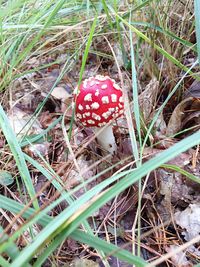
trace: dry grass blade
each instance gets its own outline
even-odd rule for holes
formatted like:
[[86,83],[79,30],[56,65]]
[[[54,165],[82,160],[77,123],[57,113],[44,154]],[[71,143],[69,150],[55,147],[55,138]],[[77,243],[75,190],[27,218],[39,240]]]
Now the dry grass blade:
[[[1,98],[0,115],[0,225],[0,266],[56,266],[91,263],[108,267],[121,267],[125,264],[141,267],[162,265],[170,267],[185,263],[194,266],[199,259],[199,236],[193,238],[197,228],[190,230],[194,222],[199,222],[200,192],[199,178],[200,164],[199,148],[200,140],[199,83],[200,25],[199,19],[200,5],[198,0],[164,1],[151,0],[139,1],[88,1],[17,0],[15,1],[1,1],[0,19],[1,23],[1,47],[0,94]],[[108,76],[121,86],[125,100],[125,114],[118,118],[113,118],[113,139],[116,143],[115,153],[110,154],[102,150],[98,138],[104,129],[99,130],[96,134],[75,119],[73,110],[74,88],[84,80],[97,75]],[[92,116],[96,121],[94,106],[88,103],[86,116]],[[179,220],[191,211],[195,211],[186,217],[192,224],[184,226],[185,220]],[[9,120],[18,122],[23,127],[10,127]],[[109,100],[114,104],[117,95],[110,95]],[[179,262],[178,257],[184,258]]]

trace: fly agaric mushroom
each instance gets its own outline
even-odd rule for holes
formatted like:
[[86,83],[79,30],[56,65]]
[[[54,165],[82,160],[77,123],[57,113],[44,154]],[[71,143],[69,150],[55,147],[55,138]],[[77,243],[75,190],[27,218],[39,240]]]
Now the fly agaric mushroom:
[[103,128],[101,132],[97,137],[98,143],[106,150],[113,154],[116,150],[117,146],[116,145],[115,138],[113,134],[112,125],[108,123],[121,116],[124,112],[124,104],[122,91],[120,87],[116,84],[115,80],[109,78],[111,77],[98,75],[85,80],[80,84],[79,91],[77,86],[74,93],[74,99],[76,103],[75,111],[77,120],[78,120],[86,127],[93,127],[94,131],[96,132],[98,128],[102,127]]

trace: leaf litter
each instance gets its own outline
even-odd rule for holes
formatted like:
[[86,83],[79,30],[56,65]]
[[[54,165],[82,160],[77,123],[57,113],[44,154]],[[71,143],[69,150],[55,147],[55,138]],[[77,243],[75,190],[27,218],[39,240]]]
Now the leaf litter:
[[[141,254],[148,260],[156,256],[156,252],[160,253],[172,250],[183,243],[180,233],[186,242],[199,234],[200,202],[199,195],[200,189],[196,183],[188,181],[187,177],[176,171],[169,170],[165,168],[160,168],[150,175],[142,200],[142,212],[141,216],[142,228],[141,240],[144,246]],[[69,130],[72,113],[71,103],[73,91],[79,78],[80,62],[76,63],[63,77],[53,90],[39,115],[34,118],[34,112],[46,97],[56,81],[67,58],[62,51],[55,56],[38,58],[33,56],[28,64],[29,71],[32,67],[59,60],[59,63],[16,79],[11,86],[12,97],[6,107],[11,124],[18,138],[41,134],[53,122],[66,111],[65,121],[66,129]],[[131,143],[125,118],[121,118],[114,126],[114,132],[118,146],[118,153],[110,160],[105,160],[92,131],[84,128],[74,122],[70,144],[75,154],[76,165],[64,140],[62,126],[60,122],[47,133],[51,136],[51,141],[44,141],[26,146],[23,150],[44,165],[37,154],[41,154],[47,161],[65,184],[67,190],[72,189],[117,162],[118,166],[87,185],[87,189],[83,187],[73,196],[78,198],[87,190],[122,168],[135,167],[132,157]],[[186,128],[195,126],[194,130],[199,129],[199,101],[198,83],[187,89],[187,94],[175,107],[168,119],[163,111],[155,123],[152,134],[151,145],[144,148],[143,162],[159,153],[176,142],[175,136],[182,138],[191,132],[182,133]],[[100,237],[114,242],[115,228],[125,230],[117,236],[117,243],[122,247],[126,246],[131,251],[130,243],[132,239],[131,231],[136,213],[137,197],[137,185],[122,194],[114,201],[108,203],[99,210],[94,216]],[[139,103],[142,119],[147,129],[160,106],[161,91],[160,93],[161,83],[153,75],[144,86],[142,82],[138,85],[141,90],[139,97]],[[76,242],[68,240],[59,251],[64,260],[71,261],[70,266],[101,266],[99,258],[92,249],[84,247]],[[105,42],[100,39],[93,48],[108,53],[108,58],[99,57],[93,53],[89,53],[83,79],[99,73],[111,76],[119,82],[119,78],[116,66],[109,54],[108,46],[105,51]],[[199,153],[196,157],[196,170],[192,164],[195,151],[191,149],[168,163],[189,171],[200,178],[199,169]],[[175,266],[192,266],[193,258],[184,252],[170,258]],[[29,165],[35,184],[35,188],[38,193],[47,181],[36,169]],[[130,73],[124,69],[121,50],[118,44],[113,41],[113,48],[115,52],[124,77],[130,77]],[[44,194],[38,195],[42,204],[49,201],[56,190],[48,185]],[[0,184],[4,186],[4,191],[15,181],[13,176],[5,180],[5,174],[3,180],[0,176]],[[1,162],[2,168],[6,169],[5,173],[10,175],[10,165],[15,165],[13,161],[6,156],[7,165]],[[110,266],[130,266],[117,261],[114,257],[110,257]],[[199,257],[199,251],[198,246],[191,246],[187,251]],[[67,206],[66,202],[55,209],[52,213],[54,216]],[[127,78],[125,85],[132,101],[130,82]],[[155,235],[149,230],[161,225]],[[4,137],[0,136],[2,147],[5,147]],[[74,259],[74,254],[81,255],[81,259]],[[31,242],[29,234],[27,234],[27,242]],[[11,173],[18,174],[14,167]],[[25,245],[24,241],[19,241],[21,246]],[[82,259],[87,256],[92,259]],[[90,224],[93,228],[92,218]],[[146,131],[142,131],[143,137]]]

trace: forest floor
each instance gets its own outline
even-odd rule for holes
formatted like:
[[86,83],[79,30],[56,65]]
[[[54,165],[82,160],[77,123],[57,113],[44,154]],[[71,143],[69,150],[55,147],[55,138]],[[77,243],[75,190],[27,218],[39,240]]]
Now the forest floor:
[[[59,1],[53,4],[48,1],[19,1],[15,3],[3,3],[1,41],[2,39],[0,87],[1,91],[0,129],[0,266],[109,266],[113,267],[146,266],[177,266],[182,267],[197,266],[200,261],[200,159],[199,155],[200,133],[200,85],[196,31],[200,29],[195,24],[194,6],[192,0],[174,1],[97,1],[93,3],[89,1]],[[92,128],[86,128],[75,118],[73,106],[74,90],[83,80],[98,75],[108,76],[115,80],[126,97],[124,115],[113,121],[113,131],[117,145],[117,151],[112,155],[101,147]]]

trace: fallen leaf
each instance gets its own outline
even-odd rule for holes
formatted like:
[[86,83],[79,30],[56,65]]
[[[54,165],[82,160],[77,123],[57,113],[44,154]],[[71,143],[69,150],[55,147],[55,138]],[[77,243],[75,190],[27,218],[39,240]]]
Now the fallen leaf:
[[90,169],[92,168],[89,167],[93,164],[93,161],[91,160],[87,160],[86,157],[88,156],[84,155],[81,155],[76,161],[79,168],[80,172],[75,168],[71,169],[71,170],[67,175],[66,183],[66,187],[70,189],[73,188],[81,183],[82,183],[83,179],[85,181],[95,175],[95,168]]
[[155,126],[154,127],[156,131],[155,135],[156,133],[156,136],[160,137],[158,136],[163,135],[166,133],[166,128],[167,128],[162,112],[158,117],[155,123]]
[[191,204],[183,211],[177,211],[174,216],[176,224],[180,226],[183,230],[184,229],[186,230],[181,233],[183,234],[186,241],[188,241],[199,235],[200,231],[200,204]]
[[[40,134],[43,130],[41,125],[39,121],[34,117],[15,107],[11,111],[9,116],[8,117],[11,124],[11,126],[16,134],[18,139],[22,139],[25,136],[29,139],[28,137],[33,136]],[[43,156],[48,154],[48,150],[50,145],[48,141],[42,141],[42,143],[39,143],[41,141],[39,139],[37,144],[36,142],[30,146],[28,146],[28,151],[26,152],[29,152],[35,156],[38,156],[38,152]]]
[[186,117],[190,114],[192,114],[188,112],[192,112],[191,109],[192,105],[194,102],[194,98],[192,97],[188,97],[179,103],[174,110],[171,116],[167,126],[166,135],[168,136],[172,136],[182,130],[183,126],[183,122]]
[[[185,255],[186,253],[182,251],[179,252],[174,254],[171,258],[172,261],[175,266],[180,267],[192,267],[192,265],[187,259],[186,255]],[[180,247],[177,245],[170,245],[166,250],[167,252],[171,252]]]
[[50,148],[50,143],[45,141],[46,142],[44,142],[40,144],[34,144],[29,146],[29,149],[31,153],[33,153],[34,156],[37,157],[40,155],[44,156],[48,154],[49,146]]
[[14,107],[10,112],[10,113],[8,116],[11,126],[18,137],[19,139],[25,135],[38,134],[42,132],[42,130],[41,126],[39,122],[36,118],[30,116],[30,115],[23,111],[18,108]]
[[158,180],[160,183],[160,193],[163,197],[162,201],[157,205],[157,208],[161,217],[162,217],[163,221],[167,221],[170,220],[171,216],[172,207],[171,200],[172,196],[173,178],[173,173],[167,172],[167,171],[162,169],[158,169],[157,172],[157,176]]
[[200,98],[200,81],[196,80],[195,80],[187,90],[185,91],[184,96],[185,98],[192,97],[196,98]]
[[149,82],[149,83],[144,90],[139,96],[139,105],[141,110],[143,114],[144,120],[146,122],[148,122],[149,119],[151,114],[154,110],[155,109],[158,92],[159,87],[159,83],[155,77]]

